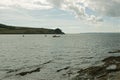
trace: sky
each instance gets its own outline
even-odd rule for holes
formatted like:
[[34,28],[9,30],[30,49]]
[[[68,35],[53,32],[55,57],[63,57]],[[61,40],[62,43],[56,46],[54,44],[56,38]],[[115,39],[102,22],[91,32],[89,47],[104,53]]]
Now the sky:
[[59,28],[63,30],[63,32],[68,33],[77,33],[96,32],[120,32],[120,0],[0,0],[0,23],[11,25],[27,27],[31,27],[48,28],[53,28],[51,29]]

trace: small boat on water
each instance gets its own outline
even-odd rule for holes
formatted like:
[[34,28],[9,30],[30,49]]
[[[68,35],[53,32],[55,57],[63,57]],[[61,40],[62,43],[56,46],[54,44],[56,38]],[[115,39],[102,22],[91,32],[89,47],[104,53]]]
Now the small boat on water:
[[46,33],[44,36],[47,37]]
[[21,36],[24,37],[24,35]]
[[54,35],[51,37],[61,37],[58,35]]

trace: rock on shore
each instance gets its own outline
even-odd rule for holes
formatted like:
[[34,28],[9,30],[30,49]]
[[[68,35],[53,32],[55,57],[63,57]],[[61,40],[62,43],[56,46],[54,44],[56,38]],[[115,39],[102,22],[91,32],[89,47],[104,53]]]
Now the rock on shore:
[[[120,80],[120,56],[115,57],[117,56],[111,56],[109,57],[108,57],[102,60],[102,61],[104,64],[100,66],[94,66],[84,69],[82,69],[78,71],[78,75],[73,78],[72,80]],[[116,50],[118,51],[114,51],[113,53],[120,53],[120,50]]]

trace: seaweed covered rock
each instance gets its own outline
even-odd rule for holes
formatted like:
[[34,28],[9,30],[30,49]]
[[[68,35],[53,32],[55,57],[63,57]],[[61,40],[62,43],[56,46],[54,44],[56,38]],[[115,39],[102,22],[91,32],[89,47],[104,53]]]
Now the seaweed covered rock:
[[95,66],[89,67],[85,69],[80,69],[82,70],[78,71],[78,75],[71,80],[109,80],[107,79],[114,80],[120,80],[120,76],[119,78],[120,74],[120,56],[114,57],[116,56],[111,56],[109,57],[108,57],[102,60],[104,63],[103,65],[99,66]]

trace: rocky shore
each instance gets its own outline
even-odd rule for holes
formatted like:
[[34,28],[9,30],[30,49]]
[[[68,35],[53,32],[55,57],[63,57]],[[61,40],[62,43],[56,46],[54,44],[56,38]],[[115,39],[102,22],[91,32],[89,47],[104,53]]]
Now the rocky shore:
[[[56,73],[62,73],[62,77],[66,77],[70,79],[67,80],[120,80],[120,56],[110,56],[106,58],[101,61],[102,64],[98,66],[93,66],[83,69],[77,69],[77,71],[71,70],[71,67],[69,66],[64,67],[56,70]],[[16,69],[5,69],[1,70],[6,72],[6,75],[1,78],[0,79],[1,80],[6,80],[8,78],[13,77],[11,76],[23,77],[34,73],[41,72],[41,71],[44,67],[45,66],[50,63],[54,61],[52,60],[48,60],[50,61],[44,62],[44,63],[32,66],[29,66]],[[114,50],[116,51],[111,51],[107,53],[110,54],[108,53],[112,54],[111,53],[114,55],[116,53],[118,53],[119,55],[120,51],[120,50]],[[45,78],[44,80],[46,80]]]
[[[89,67],[85,69],[82,69],[77,72],[79,74],[72,79],[73,80],[120,80],[120,56],[111,56],[109,57],[108,57],[102,60],[103,64],[99,66],[95,66]],[[107,53],[120,53],[120,50],[114,50],[116,51],[111,51]]]

